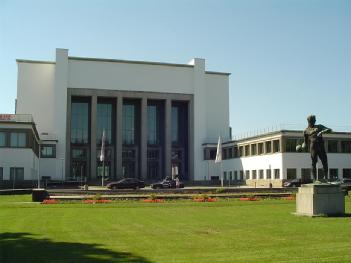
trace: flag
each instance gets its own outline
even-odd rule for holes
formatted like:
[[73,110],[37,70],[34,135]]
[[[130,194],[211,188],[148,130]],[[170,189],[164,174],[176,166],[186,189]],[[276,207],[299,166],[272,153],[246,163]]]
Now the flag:
[[221,137],[219,136],[217,148],[215,163],[220,163],[222,160],[222,148],[221,141]]
[[105,130],[103,130],[103,132],[101,142],[101,147],[100,160],[102,163],[105,159]]

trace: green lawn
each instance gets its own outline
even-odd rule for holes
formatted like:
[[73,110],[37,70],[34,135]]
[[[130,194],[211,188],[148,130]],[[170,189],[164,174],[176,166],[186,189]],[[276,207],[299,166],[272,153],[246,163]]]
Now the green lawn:
[[[30,201],[30,196],[0,196],[0,262],[99,262],[200,262],[347,262],[351,262],[351,217],[327,218],[317,218],[297,217],[291,214],[295,209],[295,201],[270,200],[251,202],[242,202],[234,200],[211,203],[196,203],[189,201],[180,201],[151,204],[136,202],[120,202],[109,204],[74,204],[44,205],[24,202]],[[351,213],[351,198],[346,199],[347,212]]]

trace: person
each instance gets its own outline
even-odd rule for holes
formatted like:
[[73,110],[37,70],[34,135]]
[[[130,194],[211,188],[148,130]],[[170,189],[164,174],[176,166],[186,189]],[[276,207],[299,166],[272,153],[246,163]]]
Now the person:
[[[324,145],[324,141],[322,135],[325,133],[329,133],[333,130],[322,125],[316,125],[316,119],[315,115],[311,115],[307,117],[308,126],[305,130],[303,134],[304,134],[304,141],[301,147],[304,150],[309,144],[309,150],[311,155],[312,163],[312,173],[314,180],[318,179],[328,179],[328,163],[327,156]],[[318,161],[318,156],[321,161],[323,166],[323,172],[324,170],[323,178],[317,178],[317,172],[316,165]]]
[[175,179],[176,184],[176,188],[179,188],[180,184],[179,178],[178,175]]

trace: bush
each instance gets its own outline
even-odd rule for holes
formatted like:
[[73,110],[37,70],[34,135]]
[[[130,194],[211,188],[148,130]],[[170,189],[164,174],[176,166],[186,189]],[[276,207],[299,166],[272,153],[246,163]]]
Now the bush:
[[91,199],[96,200],[101,200],[102,198],[101,194],[95,194],[95,196]]
[[216,194],[224,193],[225,191],[225,189],[221,188],[217,188],[215,191]]

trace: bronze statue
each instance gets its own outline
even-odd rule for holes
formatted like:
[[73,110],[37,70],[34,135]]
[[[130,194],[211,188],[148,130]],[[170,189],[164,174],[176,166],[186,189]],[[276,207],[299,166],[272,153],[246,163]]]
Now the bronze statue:
[[[310,152],[312,161],[312,173],[314,180],[318,179],[328,179],[328,165],[327,156],[324,145],[324,141],[322,135],[322,134],[331,132],[332,130],[322,125],[315,125],[316,119],[315,115],[311,115],[307,117],[308,125],[304,132],[304,141],[302,145],[298,145],[296,148],[297,151],[301,151],[301,150],[306,148],[308,144]],[[317,172],[316,165],[318,161],[318,156],[321,161],[323,166],[324,173],[323,178],[317,178]]]

